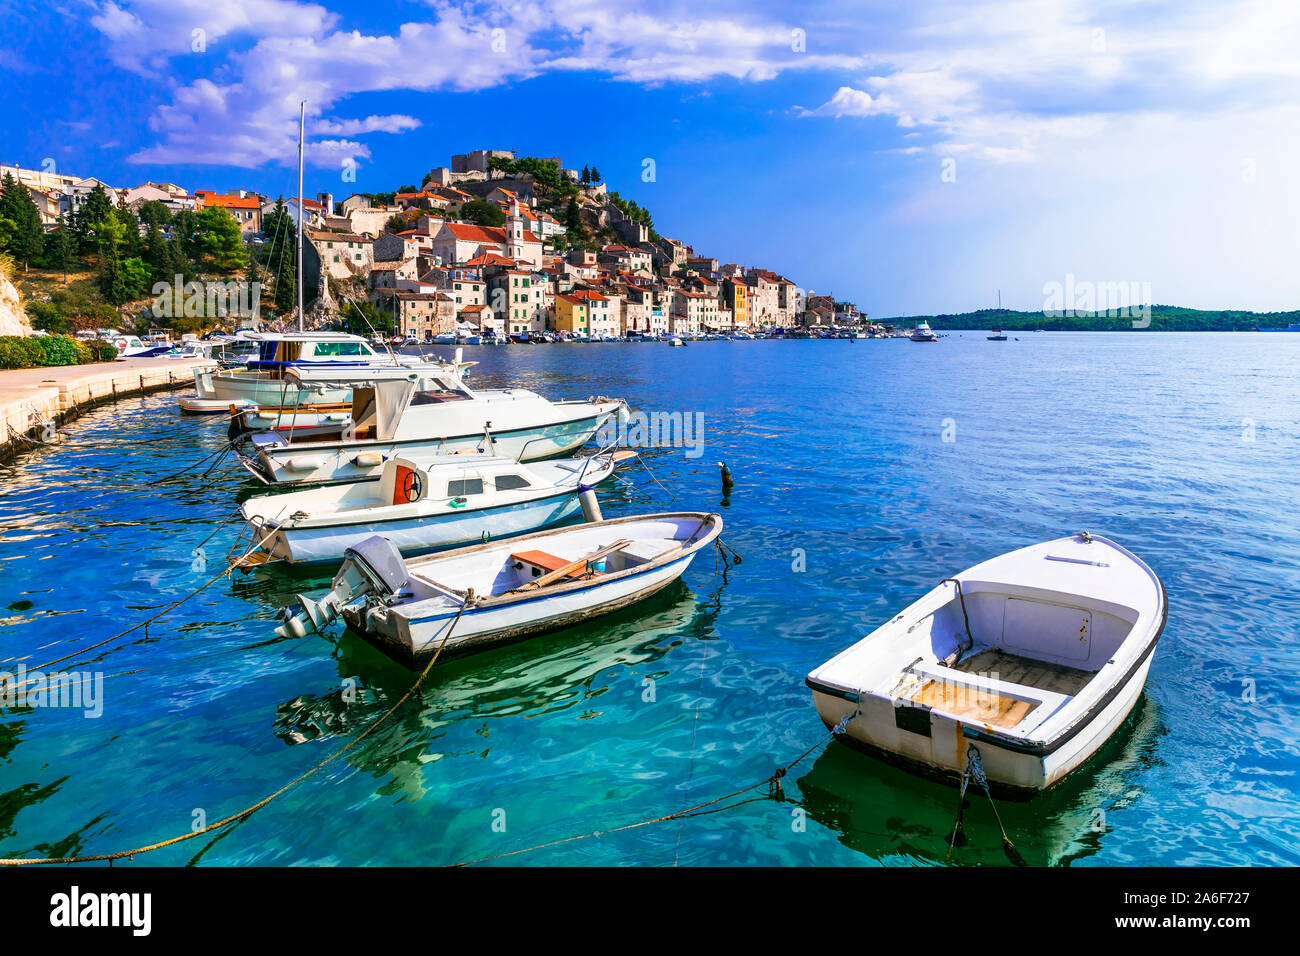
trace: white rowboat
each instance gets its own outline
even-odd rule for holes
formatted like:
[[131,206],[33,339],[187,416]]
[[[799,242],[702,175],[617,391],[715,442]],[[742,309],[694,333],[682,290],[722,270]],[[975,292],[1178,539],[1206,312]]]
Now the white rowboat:
[[872,754],[924,774],[956,782],[965,770],[974,747],[994,789],[1021,799],[1054,786],[1091,757],[1124,720],[1140,696],[1167,613],[1167,598],[1160,580],[1144,562],[1114,542],[1085,533],[1023,548],[986,561],[944,582],[863,639],[812,671],[806,679],[822,721],[831,727],[849,719],[840,738]]
[[439,662],[566,627],[640,602],[678,579],[698,553],[716,539],[723,525],[719,514],[665,513],[597,521],[406,561],[385,538],[374,536],[349,549],[330,593],[318,601],[299,595],[300,609],[285,608],[285,623],[276,631],[283,636],[303,636],[342,615],[349,625],[392,656],[411,665],[439,652]]

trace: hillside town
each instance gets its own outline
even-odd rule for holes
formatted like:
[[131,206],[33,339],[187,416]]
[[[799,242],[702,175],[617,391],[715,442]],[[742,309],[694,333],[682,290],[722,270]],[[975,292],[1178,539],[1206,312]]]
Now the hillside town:
[[[272,287],[293,284],[294,233],[302,216],[304,313],[309,327],[333,326],[343,314],[378,331],[419,341],[478,338],[484,341],[593,340],[757,334],[864,325],[867,318],[850,303],[804,291],[791,278],[763,266],[728,263],[658,233],[648,211],[608,190],[595,168],[566,169],[560,158],[519,157],[511,150],[481,149],[451,157],[449,166],[432,168],[421,181],[386,193],[356,193],[340,201],[324,191],[309,199],[270,197],[248,190],[185,189],[173,183],[148,181],[125,189],[102,181],[13,166],[0,166],[0,178],[11,177],[26,189],[48,234],[77,215],[93,196],[139,225],[141,236],[162,216],[164,237],[170,224],[221,210],[233,219],[255,273]],[[295,297],[282,288],[267,296],[258,315],[241,324],[284,323]],[[170,279],[166,256],[152,274]]]

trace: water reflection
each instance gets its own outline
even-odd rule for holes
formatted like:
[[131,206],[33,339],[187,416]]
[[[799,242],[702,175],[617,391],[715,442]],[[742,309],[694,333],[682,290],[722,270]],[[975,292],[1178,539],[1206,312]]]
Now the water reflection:
[[[958,789],[920,778],[914,774],[861,753],[837,741],[827,746],[798,784],[805,810],[811,818],[837,833],[841,844],[884,863],[976,865],[1010,865],[1001,848],[1000,835],[986,796],[972,785],[962,825],[968,842],[948,851],[957,806]],[[1060,787],[1026,802],[998,800],[998,813],[1015,847],[1031,866],[1066,866],[1100,852],[1111,828],[1110,815],[1119,813],[1142,796],[1141,775],[1155,763],[1157,742],[1164,733],[1156,704],[1145,694],[1127,720],[1087,765],[1069,777]]]
[[[626,701],[603,699],[613,682],[663,680],[673,671],[668,658],[684,642],[712,637],[717,605],[706,605],[680,580],[642,603],[587,623],[439,665],[431,671],[418,695],[411,697],[383,728],[346,757],[353,767],[386,778],[415,799],[425,794],[420,779],[423,765],[434,760],[485,755],[498,721],[527,720],[567,710],[579,710],[581,718],[625,719]],[[277,706],[272,732],[289,746],[329,738],[352,738],[382,716],[410,689],[417,673],[396,662],[349,629],[335,639],[333,654],[340,685],[326,692],[304,693]],[[438,742],[456,725],[476,726],[474,747],[450,748]]]

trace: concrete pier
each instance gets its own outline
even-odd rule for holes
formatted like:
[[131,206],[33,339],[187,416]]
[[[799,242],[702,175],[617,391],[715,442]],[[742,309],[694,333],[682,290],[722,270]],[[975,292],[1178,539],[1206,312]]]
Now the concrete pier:
[[85,365],[32,368],[0,371],[0,459],[30,444],[23,437],[41,439],[47,423],[60,423],[76,417],[85,409],[121,397],[192,385],[194,367],[213,366],[212,361],[203,359],[132,358],[123,360]]

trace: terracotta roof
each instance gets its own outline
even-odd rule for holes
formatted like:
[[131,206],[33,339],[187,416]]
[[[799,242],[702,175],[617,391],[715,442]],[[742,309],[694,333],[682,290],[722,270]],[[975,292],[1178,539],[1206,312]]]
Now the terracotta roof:
[[254,196],[240,198],[240,197],[220,194],[210,190],[196,190],[195,196],[201,200],[204,207],[217,207],[251,209],[261,209],[261,200]]

